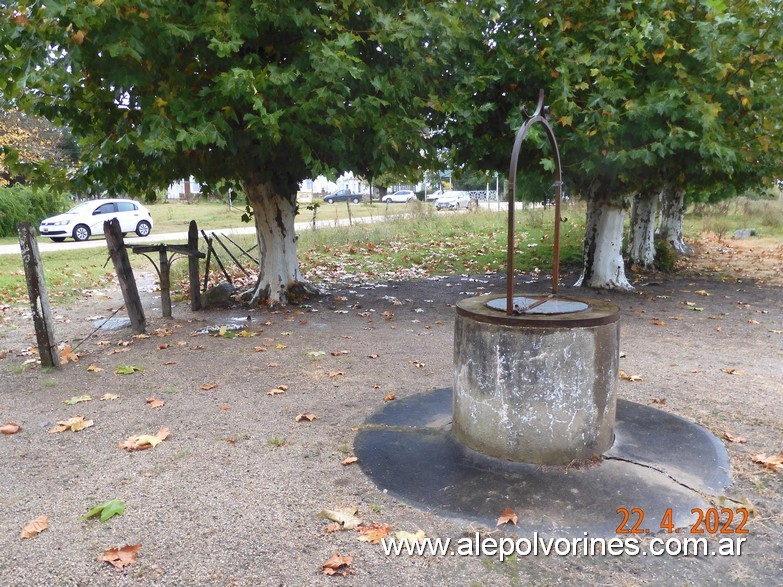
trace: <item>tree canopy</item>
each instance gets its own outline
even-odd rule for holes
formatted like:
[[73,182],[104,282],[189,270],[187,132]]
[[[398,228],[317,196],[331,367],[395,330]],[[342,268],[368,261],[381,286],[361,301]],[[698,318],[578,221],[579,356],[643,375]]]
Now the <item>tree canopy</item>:
[[350,170],[367,178],[424,164],[436,148],[432,136],[434,114],[448,109],[449,97],[445,89],[461,38],[477,30],[470,18],[479,17],[478,5],[450,1],[437,2],[328,0],[320,2],[222,1],[187,3],[128,0],[77,3],[54,1],[1,8],[0,92],[22,109],[68,125],[82,146],[82,167],[66,179],[72,184],[120,186],[129,191],[146,190],[191,175],[208,184],[227,179],[242,183],[254,210],[262,254],[262,280],[257,291],[277,302],[298,279],[293,228],[297,182],[320,173]]

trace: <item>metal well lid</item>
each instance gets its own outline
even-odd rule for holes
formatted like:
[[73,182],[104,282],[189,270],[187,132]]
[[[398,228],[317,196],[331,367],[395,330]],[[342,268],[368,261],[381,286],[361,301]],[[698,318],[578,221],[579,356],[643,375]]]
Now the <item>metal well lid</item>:
[[[585,311],[590,309],[590,305],[584,302],[571,299],[567,299],[559,298],[553,295],[548,296],[534,297],[517,296],[513,297],[513,314],[535,314],[552,315],[576,313]],[[507,297],[501,297],[490,300],[486,303],[487,307],[504,312],[507,310]]]

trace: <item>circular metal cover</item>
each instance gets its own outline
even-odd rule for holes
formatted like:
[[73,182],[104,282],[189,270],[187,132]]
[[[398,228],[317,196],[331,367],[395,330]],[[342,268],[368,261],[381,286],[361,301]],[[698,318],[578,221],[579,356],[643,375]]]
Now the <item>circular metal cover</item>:
[[[538,314],[549,315],[566,314],[586,311],[590,308],[589,304],[579,301],[554,297],[544,298],[539,298],[519,296],[515,296],[513,299],[514,312],[520,314]],[[506,311],[507,303],[506,297],[499,297],[489,301],[485,304],[490,308],[504,312]]]

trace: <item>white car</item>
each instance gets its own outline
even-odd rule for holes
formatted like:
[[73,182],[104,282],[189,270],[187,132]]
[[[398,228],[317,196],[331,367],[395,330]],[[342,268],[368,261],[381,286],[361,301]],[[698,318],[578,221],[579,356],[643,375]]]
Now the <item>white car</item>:
[[134,232],[141,237],[148,236],[152,230],[153,222],[150,211],[139,203],[128,199],[101,199],[82,202],[67,212],[59,215],[44,219],[39,226],[39,234],[43,237],[47,237],[56,242],[61,242],[70,236],[76,241],[87,241],[93,234],[104,235],[103,223],[114,218],[118,219],[123,236],[128,233]]
[[441,197],[444,193],[443,189],[439,189],[425,195],[425,201],[434,201]]
[[460,192],[450,191],[452,192],[447,192],[438,198],[435,204],[436,210],[467,208],[471,205],[472,198],[465,192]]
[[381,199],[383,203],[406,203],[409,201],[416,199],[416,194],[411,190],[398,190],[392,194],[386,195]]

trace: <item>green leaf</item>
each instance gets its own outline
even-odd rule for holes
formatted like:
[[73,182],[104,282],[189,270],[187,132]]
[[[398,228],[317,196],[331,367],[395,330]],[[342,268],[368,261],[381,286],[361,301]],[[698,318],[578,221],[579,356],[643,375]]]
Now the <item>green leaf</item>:
[[129,375],[134,373],[138,371],[140,372],[144,370],[144,368],[139,366],[131,365],[119,365],[115,370],[115,374],[124,375]]
[[104,522],[116,515],[124,515],[125,509],[125,504],[121,500],[113,499],[92,508],[83,518],[85,520],[100,514],[100,521]]

